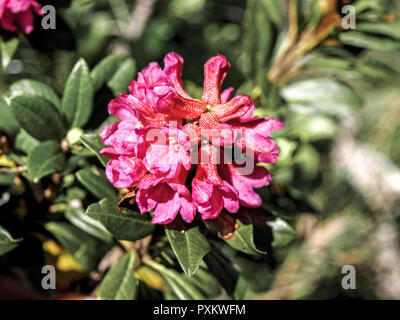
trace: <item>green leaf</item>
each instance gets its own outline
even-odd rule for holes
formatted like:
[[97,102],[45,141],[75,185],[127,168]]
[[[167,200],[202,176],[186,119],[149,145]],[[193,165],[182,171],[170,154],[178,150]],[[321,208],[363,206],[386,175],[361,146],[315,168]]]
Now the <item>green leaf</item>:
[[7,186],[12,185],[16,176],[16,173],[14,172],[7,172],[3,173],[0,173],[0,186]]
[[14,116],[11,108],[8,104],[4,99],[0,98],[0,115],[1,113],[0,122],[0,128],[7,132],[8,134],[13,135],[17,134],[20,128],[20,124],[19,123]]
[[85,213],[90,216],[90,217],[100,222],[113,236],[119,240],[135,241],[148,235],[154,231],[154,225],[151,223],[149,215],[142,215],[139,213],[126,209],[122,212],[119,211],[117,207],[119,200],[118,198],[106,198],[97,203],[90,205]]
[[65,222],[50,222],[45,225],[46,229],[51,232],[65,250],[73,256],[84,269],[88,271],[96,269],[98,262],[110,248],[110,245],[106,245],[102,242],[91,236],[81,230],[70,224]]
[[399,50],[400,48],[400,44],[397,40],[389,38],[385,38],[378,35],[376,36],[369,34],[357,31],[352,31],[348,32],[343,32],[339,34],[339,38],[342,43],[347,45],[351,45],[357,47],[382,51],[386,51]]
[[93,133],[89,134],[83,134],[80,138],[80,140],[84,146],[94,153],[97,157],[103,166],[107,166],[106,165],[109,160],[110,159],[105,156],[98,153],[98,152],[105,147],[102,143],[98,134]]
[[0,226],[0,256],[5,254],[15,249],[22,240],[22,238],[18,239],[14,239],[7,230]]
[[113,54],[106,57],[97,64],[91,73],[91,76],[93,80],[94,90],[96,91],[98,90],[111,79],[122,63],[126,59],[125,55]]
[[279,218],[275,220],[266,223],[272,228],[273,234],[273,238],[272,247],[283,247],[289,245],[294,239],[296,234],[292,227],[283,220]]
[[239,220],[236,222],[239,223],[239,228],[235,230],[233,237],[230,239],[224,239],[231,247],[235,249],[250,255],[266,254],[257,248],[254,243],[253,226],[252,224],[245,224]]
[[11,61],[13,56],[17,49],[19,44],[19,39],[15,37],[7,41],[5,41],[0,38],[1,61],[1,66],[3,71],[5,71]]
[[221,287],[216,277],[211,274],[210,271],[200,266],[195,275],[187,279],[192,283],[205,295],[207,299],[211,299],[216,297],[217,295],[221,293]]
[[76,176],[80,183],[90,191],[93,195],[99,199],[103,199],[103,198],[116,196],[116,191],[112,185],[107,179],[104,172],[95,167],[87,168],[79,170],[76,174]]
[[210,253],[205,256],[204,260],[208,267],[210,271],[217,279],[220,284],[225,290],[230,296],[234,293],[238,278],[238,273],[233,267],[232,262],[223,254],[217,249],[215,245],[212,245]]
[[254,292],[259,292],[266,291],[269,287],[273,279],[273,278],[269,264],[258,261],[255,261],[247,257],[237,255],[233,259],[234,266],[238,270],[240,274],[246,281],[247,286]]
[[395,38],[395,39],[400,40],[400,22],[398,21],[392,23],[384,22],[365,22],[357,23],[357,31],[374,33],[378,34],[382,34],[382,35]]
[[82,58],[76,64],[67,80],[62,101],[62,109],[69,124],[73,127],[83,127],[88,121],[92,112],[93,100],[94,93],[92,80],[89,73],[89,69],[86,63]]
[[181,274],[175,270],[167,268],[153,260],[150,260],[145,263],[157,271],[158,271],[164,280],[165,284],[173,293],[178,299],[183,300],[203,300],[206,298],[195,285],[191,282],[189,278]]
[[131,82],[135,75],[136,68],[136,64],[134,60],[130,58],[129,58],[120,65],[120,66],[113,76],[108,82],[108,85],[113,92],[115,96],[119,95],[120,93],[125,92],[128,88],[129,83]]
[[274,41],[273,34],[273,28],[272,21],[276,21],[276,17],[271,19],[274,14],[271,12],[276,11],[276,6],[266,0],[248,0],[247,5],[245,19],[245,32],[242,58],[244,70],[261,90],[261,98],[263,103],[265,101],[269,87],[266,75],[266,67],[269,65]]
[[61,104],[59,98],[54,90],[45,84],[35,80],[23,79],[12,84],[9,89],[11,98],[18,96],[29,94],[29,95],[38,96],[45,99],[50,102],[59,109]]
[[103,299],[122,300],[133,300],[135,297],[137,289],[137,283],[136,279],[133,274],[133,270],[135,262],[135,254],[129,252],[124,255],[120,261],[109,270],[100,285],[98,293],[98,297]]
[[39,145],[41,143],[36,139],[34,138],[30,135],[24,130],[23,129],[17,134],[15,142],[15,149],[23,152],[27,154],[28,154],[33,151],[33,149]]
[[53,141],[47,141],[38,145],[28,156],[27,165],[28,171],[34,182],[35,183],[39,182],[41,178],[55,172],[59,172],[63,171],[65,159],[64,154],[60,152],[59,146]]
[[336,115],[342,116],[347,115],[354,109],[358,108],[361,103],[361,99],[350,86],[338,81],[331,79],[320,79],[309,79],[293,83],[282,89],[281,94],[285,100],[289,103],[290,108],[297,112],[309,114],[312,113],[318,113]]
[[113,241],[112,237],[102,224],[86,215],[79,209],[73,209],[66,212],[65,216],[67,220],[80,229],[93,236],[107,243],[111,243]]
[[26,130],[31,136],[41,141],[50,140],[61,140],[65,132],[65,129],[61,118],[54,105],[44,98],[37,96],[25,94],[26,95],[17,96],[11,99],[11,108],[14,116],[22,128]]
[[208,253],[210,249],[210,245],[205,237],[200,231],[198,227],[194,227],[184,231],[178,230],[168,229],[166,226],[165,231],[172,248],[182,268],[187,275],[191,276],[195,274],[204,256]]

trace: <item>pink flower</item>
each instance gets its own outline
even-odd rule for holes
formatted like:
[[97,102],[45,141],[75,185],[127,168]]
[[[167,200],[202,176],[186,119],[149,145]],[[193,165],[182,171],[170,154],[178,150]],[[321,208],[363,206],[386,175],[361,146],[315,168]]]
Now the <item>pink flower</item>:
[[[101,132],[101,140],[107,147],[100,152],[111,158],[106,168],[107,178],[118,188],[136,188],[136,201],[141,213],[153,212],[153,223],[164,224],[172,222],[179,212],[185,222],[192,222],[197,211],[205,219],[216,219],[222,211],[235,213],[239,210],[239,206],[255,208],[261,206],[261,199],[253,189],[268,186],[272,177],[266,169],[255,165],[258,162],[274,163],[280,154],[277,145],[270,137],[272,132],[283,128],[283,124],[275,118],[260,118],[253,116],[255,106],[248,95],[237,95],[232,97],[234,89],[230,88],[221,91],[222,84],[231,65],[224,56],[218,55],[208,60],[204,67],[204,90],[201,100],[192,98],[185,92],[181,78],[184,59],[174,52],[165,55],[163,70],[155,61],[139,72],[137,80],[132,81],[129,87],[129,93],[124,93],[109,103],[108,112],[121,120],[106,127]],[[251,164],[252,172],[244,172],[245,166],[227,156],[231,151],[246,152],[246,161]],[[198,159],[195,168],[193,159]]]
[[181,169],[176,179],[168,179],[162,174],[155,175],[153,174],[149,174],[144,177],[139,184],[136,198],[137,204],[142,214],[154,210],[152,222],[156,224],[166,224],[172,222],[179,212],[184,221],[189,223],[193,221],[196,211],[192,201],[190,193],[188,189],[185,185],[187,171]]
[[33,30],[33,11],[37,14],[42,16],[44,14],[39,3],[33,0],[0,0],[0,27],[6,31],[15,32],[19,29],[20,30],[27,34],[31,33]]

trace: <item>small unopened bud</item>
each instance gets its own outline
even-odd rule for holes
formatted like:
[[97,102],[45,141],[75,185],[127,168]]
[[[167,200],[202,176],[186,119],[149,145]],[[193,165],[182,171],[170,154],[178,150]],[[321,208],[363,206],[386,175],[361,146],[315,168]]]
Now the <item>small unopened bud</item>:
[[68,145],[70,146],[74,145],[78,143],[80,138],[83,133],[83,130],[79,128],[72,128],[72,129],[68,131],[66,138],[67,138]]

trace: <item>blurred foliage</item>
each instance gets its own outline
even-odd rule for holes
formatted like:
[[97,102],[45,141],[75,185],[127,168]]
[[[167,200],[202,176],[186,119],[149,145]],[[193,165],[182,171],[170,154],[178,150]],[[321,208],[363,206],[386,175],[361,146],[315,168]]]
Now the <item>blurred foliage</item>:
[[[8,41],[1,39],[0,108],[0,276],[16,280],[13,287],[4,288],[0,279],[0,294],[19,299],[23,287],[24,297],[46,296],[58,299],[98,297],[109,299],[205,299],[221,298],[244,299],[328,299],[381,298],[400,299],[400,201],[400,99],[398,90],[400,66],[400,1],[300,0],[158,0],[75,0],[53,2],[57,9],[57,30],[43,30],[37,18],[33,34]],[[256,103],[258,116],[276,116],[285,123],[285,129],[275,135],[281,154],[277,164],[267,166],[274,176],[271,187],[258,190],[264,202],[261,208],[243,211],[238,217],[224,217],[223,224],[239,226],[231,239],[224,238],[219,223],[200,223],[184,232],[152,226],[146,217],[130,209],[120,213],[116,208],[118,191],[106,180],[103,167],[107,160],[96,153],[102,148],[98,134],[103,125],[115,121],[106,113],[109,100],[125,90],[137,71],[152,61],[160,61],[168,51],[176,51],[185,58],[183,76],[188,93],[201,96],[202,66],[210,56],[220,53],[228,57],[233,66],[225,85],[235,87],[237,92],[250,95]],[[43,291],[41,267],[50,263],[57,268],[57,290]],[[357,290],[344,290],[341,285],[344,265],[354,265],[357,271]],[[343,29],[342,22],[347,13],[341,9],[350,3],[356,10],[356,29]]]

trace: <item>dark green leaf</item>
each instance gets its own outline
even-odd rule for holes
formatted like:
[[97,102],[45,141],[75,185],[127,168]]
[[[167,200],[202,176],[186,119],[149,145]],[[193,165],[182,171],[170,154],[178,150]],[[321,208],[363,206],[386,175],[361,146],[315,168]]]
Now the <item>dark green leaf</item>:
[[36,139],[34,138],[25,131],[26,130],[21,130],[16,137],[15,144],[15,149],[23,152],[27,154],[28,154],[33,151],[33,149],[39,145],[41,143]]
[[26,130],[30,135],[39,140],[43,141],[52,139],[53,140],[61,140],[65,132],[64,126],[60,116],[51,102],[41,97],[24,94],[26,95],[17,96],[11,99],[11,104],[12,112],[22,128]]
[[125,56],[117,54],[113,54],[108,56],[101,61],[95,67],[91,73],[91,78],[92,76],[95,91],[99,90],[99,89],[111,79],[122,63],[126,58]]
[[149,215],[141,215],[140,213],[125,209],[124,212],[120,212],[117,207],[119,200],[118,198],[106,198],[97,203],[90,205],[85,213],[90,216],[90,217],[100,222],[113,236],[119,240],[135,241],[146,236],[154,231],[154,225],[151,223]]
[[7,230],[0,226],[0,256],[5,254],[16,248],[18,245],[22,240],[23,239],[13,239],[9,232]]
[[0,186],[8,186],[12,184],[13,184],[14,180],[16,176],[16,173],[14,172],[9,172],[5,173],[0,173]]
[[112,185],[107,179],[104,172],[95,167],[87,168],[79,170],[76,174],[77,179],[81,182],[82,185],[86,187],[88,191],[89,191],[95,196],[99,199],[103,199],[103,198],[116,196],[116,191]]
[[67,220],[80,229],[93,236],[105,242],[110,243],[112,242],[112,237],[102,224],[86,215],[79,209],[73,209],[66,212],[65,216]]
[[39,182],[41,178],[55,172],[59,172],[63,171],[65,159],[64,154],[60,150],[58,145],[53,141],[46,141],[37,146],[33,151],[29,154],[27,162],[27,166],[29,174],[32,178],[35,183]]
[[23,79],[12,84],[9,89],[11,98],[27,94],[40,97],[46,99],[59,109],[61,104],[59,98],[53,89],[45,84],[35,80]]
[[46,229],[49,230],[60,243],[63,248],[74,257],[85,270],[89,271],[95,269],[99,261],[111,246],[107,245],[72,225],[64,222],[51,222],[46,224]]
[[253,226],[252,224],[245,224],[238,220],[237,219],[237,223],[239,223],[239,228],[235,230],[234,235],[231,239],[225,241],[233,248],[242,252],[252,255],[264,254],[266,253],[256,248],[254,243]]
[[136,67],[135,61],[134,60],[129,58],[120,65],[120,66],[113,76],[108,82],[108,86],[110,87],[114,94],[116,96],[121,93],[126,91],[128,88],[129,83],[131,82],[135,75]]
[[204,258],[205,263],[207,264],[208,268],[212,274],[216,277],[218,281],[221,285],[226,291],[231,296],[234,292],[238,278],[238,273],[233,267],[232,263],[213,245],[209,254],[207,254]]
[[272,4],[267,4],[268,1],[250,0],[247,4],[245,23],[245,39],[243,55],[243,59],[245,71],[249,73],[253,80],[264,89],[263,87],[267,85],[266,80],[266,72],[265,68],[268,64],[268,60],[271,54],[271,50],[273,42],[272,31],[272,26],[270,20],[270,9],[276,7]]
[[270,267],[267,263],[259,262],[239,255],[234,257],[233,261],[235,266],[246,281],[247,285],[252,291],[257,292],[266,291],[269,287],[273,279]]
[[71,127],[83,127],[87,122],[92,112],[93,98],[94,93],[92,80],[89,73],[89,69],[86,63],[83,59],[80,59],[74,67],[68,79],[66,84],[62,101],[62,109]]
[[221,287],[216,277],[211,274],[210,271],[202,267],[200,267],[197,271],[195,275],[187,279],[192,283],[205,295],[207,299],[211,299],[216,297],[217,295],[221,293]]
[[98,293],[98,297],[103,299],[122,300],[133,300],[135,297],[137,289],[137,282],[133,274],[133,270],[135,262],[135,256],[132,252],[127,252],[122,258],[119,262],[110,269],[101,283],[99,289]]
[[8,134],[13,135],[17,134],[20,128],[19,122],[17,121],[12,112],[11,108],[4,99],[0,98],[0,115],[1,113],[0,122],[0,128],[7,132]]
[[275,220],[266,223],[272,228],[273,233],[273,237],[274,239],[272,243],[273,248],[274,247],[283,247],[289,245],[294,239],[296,234],[289,224],[288,224],[283,220],[279,218]]
[[210,246],[207,240],[204,236],[200,231],[198,227],[194,227],[184,231],[179,230],[175,230],[166,228],[165,231],[172,248],[182,268],[187,275],[191,276],[195,274],[203,258],[210,250]]

